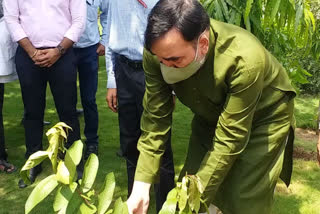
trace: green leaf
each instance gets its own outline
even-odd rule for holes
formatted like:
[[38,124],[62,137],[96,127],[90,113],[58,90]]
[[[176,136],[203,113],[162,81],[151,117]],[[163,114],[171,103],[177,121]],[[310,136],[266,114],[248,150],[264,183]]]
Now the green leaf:
[[55,175],[51,175],[39,182],[39,183],[33,190],[29,196],[26,202],[25,207],[25,213],[27,214],[38,204],[50,194],[58,185],[59,184],[57,180],[56,179]]
[[113,173],[109,173],[106,177],[104,182],[103,189],[99,195],[98,198],[98,214],[103,214],[106,212],[110,205],[111,204],[115,188],[115,177]]
[[68,161],[69,161],[73,162],[76,166],[77,165],[80,163],[82,155],[83,148],[83,144],[81,140],[78,140],[74,142],[71,147],[67,150],[65,158],[66,163]]
[[279,9],[279,8],[281,1],[282,0],[268,0],[266,5],[265,14],[265,25],[266,27],[270,26],[274,19]]
[[228,7],[225,1],[226,0],[218,0],[218,2],[221,8],[226,21],[228,21],[230,19]]
[[97,173],[99,165],[98,157],[93,153],[91,153],[86,163],[84,169],[82,181],[81,186],[82,192],[84,193],[88,192],[91,188],[95,180]]
[[244,14],[244,20],[246,27],[247,30],[251,31],[249,16],[250,14],[253,2],[253,0],[247,0],[246,2],[246,6]]
[[44,160],[48,157],[48,152],[46,151],[38,151],[30,156],[22,168],[20,172],[20,175],[24,182],[29,185],[31,184],[29,177],[28,177],[30,169],[38,165]]
[[128,214],[128,208],[126,202],[123,202],[121,198],[118,198],[115,203],[114,208],[113,214]]
[[222,9],[217,0],[214,1],[215,18],[216,19],[220,21],[226,21],[224,18]]
[[186,206],[184,210],[180,211],[179,214],[192,214],[192,212],[189,206]]
[[69,185],[64,185],[59,188],[56,194],[54,201],[53,207],[55,212],[64,213],[66,213],[66,211],[68,204],[72,197],[78,185],[76,182],[74,182]]
[[52,135],[49,137],[49,146],[47,150],[48,154],[48,156],[52,164],[52,168],[55,174],[57,171],[57,166],[58,162],[57,157],[59,149],[59,145],[61,144],[61,141],[63,141],[63,137],[59,135],[59,133]]
[[59,149],[60,149],[63,153],[65,149],[64,144],[67,138],[68,130],[71,129],[72,131],[72,128],[68,126],[64,123],[63,122],[59,122],[52,128],[48,130],[46,134],[48,136],[49,144],[49,148],[47,149],[48,153],[49,151],[48,156],[52,164],[53,171],[56,173],[58,163],[57,162],[57,157]]
[[83,148],[83,144],[80,139],[79,141],[75,141],[70,148],[66,150],[65,160],[65,164],[68,169],[70,173],[70,183],[74,181],[75,180],[76,170],[76,166],[80,163],[82,155]]
[[199,178],[196,176],[197,186],[198,189],[201,194],[203,194],[204,190],[204,188]]
[[302,3],[300,2],[296,4],[296,9],[295,24],[295,30],[297,30],[301,21],[303,17],[304,8]]
[[161,210],[160,210],[159,214],[175,214],[177,206],[178,198],[177,200],[178,189],[177,187],[173,189],[168,193],[167,199],[163,205]]
[[191,210],[196,212],[197,213],[199,212],[200,206],[201,193],[199,191],[197,187],[197,181],[191,177],[190,176],[188,193],[189,203]]
[[85,203],[82,203],[80,206],[78,213],[79,214],[92,214],[96,213],[97,209],[94,205]]
[[64,184],[70,184],[70,174],[68,168],[66,166],[64,161],[60,161],[58,166],[57,171],[56,177],[58,181]]
[[179,199],[178,203],[180,211],[183,211],[185,208],[187,204],[188,196],[188,179],[186,175],[184,178],[183,176],[182,182],[181,191],[180,189]]
[[66,213],[68,214],[72,214],[76,213],[80,206],[84,201],[81,197],[79,192],[77,191],[79,190],[76,190],[68,204]]

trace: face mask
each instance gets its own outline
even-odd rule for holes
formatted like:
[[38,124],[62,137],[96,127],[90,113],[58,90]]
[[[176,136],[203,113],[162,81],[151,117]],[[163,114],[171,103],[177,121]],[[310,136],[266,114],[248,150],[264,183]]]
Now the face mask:
[[201,67],[204,63],[206,58],[205,59],[205,55],[201,60],[197,59],[198,57],[198,50],[200,37],[202,36],[202,33],[199,37],[197,45],[196,54],[194,59],[191,63],[186,66],[181,68],[169,67],[162,63],[160,63],[161,72],[164,79],[166,83],[171,84],[173,84],[187,79],[196,73]]

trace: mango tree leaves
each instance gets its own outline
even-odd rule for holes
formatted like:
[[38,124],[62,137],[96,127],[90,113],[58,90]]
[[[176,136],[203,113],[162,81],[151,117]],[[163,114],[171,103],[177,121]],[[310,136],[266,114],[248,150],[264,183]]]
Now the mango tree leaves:
[[77,213],[78,210],[80,206],[83,202],[84,201],[82,197],[81,197],[79,192],[77,191],[79,190],[76,190],[68,204],[67,207],[66,213],[68,214],[72,214]]
[[106,177],[104,183],[102,192],[99,194],[98,199],[98,214],[103,214],[106,212],[110,205],[111,204],[115,188],[115,177],[113,173],[109,173]]
[[186,175],[182,180],[178,203],[180,211],[183,211],[185,208],[187,204],[188,196],[188,186],[187,188],[188,182],[188,178]]
[[22,168],[20,172],[20,175],[22,179],[23,179],[26,184],[31,184],[29,177],[28,177],[30,169],[36,166],[42,162],[42,161],[48,157],[48,152],[46,151],[38,151],[30,156]]
[[88,192],[91,188],[95,180],[97,173],[99,165],[98,157],[93,153],[91,153],[86,163],[84,169],[82,181],[81,186],[82,192],[84,193]]
[[72,128],[63,122],[60,122],[58,123],[53,127],[46,132],[47,137],[48,135],[49,143],[50,141],[51,136],[55,135],[56,134],[60,135],[64,138],[67,139],[68,129],[72,130]]
[[29,196],[25,205],[25,213],[27,214],[38,204],[52,192],[58,185],[59,184],[57,180],[55,175],[50,175],[52,176],[49,176],[40,182],[33,190]]
[[177,187],[173,189],[168,193],[168,195],[166,201],[163,205],[161,211],[160,210],[159,214],[175,214],[177,206],[178,199],[177,197],[178,193],[178,189]]
[[200,206],[200,202],[201,194],[198,189],[197,184],[197,183],[194,179],[190,179],[189,183],[189,189],[188,193],[189,203],[191,210],[196,212],[197,213],[199,212]]
[[76,182],[74,182],[69,185],[64,185],[59,188],[56,194],[54,201],[53,208],[55,212],[58,212],[58,210],[60,214],[65,214],[68,204],[72,197],[78,185]]
[[201,195],[203,192],[203,187],[198,177],[194,175],[188,175],[184,176],[181,183],[178,182],[176,187],[168,193],[167,199],[162,208],[159,214],[174,214],[176,213],[177,203],[178,203],[179,210],[179,214],[185,214],[198,213],[200,209],[200,203],[204,203],[201,199]]
[[57,168],[58,162],[57,157],[59,149],[60,141],[63,141],[63,139],[58,133],[54,135],[51,135],[49,142],[49,146],[47,150],[48,154],[48,156],[52,164],[52,168],[55,174],[57,172]]
[[66,151],[65,160],[65,164],[68,169],[70,174],[69,179],[70,184],[74,179],[76,172],[76,167],[80,162],[82,156],[83,144],[80,139],[79,141],[75,141],[70,148]]
[[78,213],[79,214],[92,214],[96,213],[97,209],[94,205],[86,203],[82,203],[80,206]]
[[52,164],[53,171],[56,173],[57,169],[57,165],[58,165],[57,161],[57,157],[59,149],[63,151],[64,151],[64,142],[67,138],[67,130],[72,128],[68,126],[65,123],[61,122],[60,122],[55,125],[55,126],[48,130],[46,134],[48,137],[49,142],[49,146],[47,150],[48,152],[48,156]]
[[68,168],[66,166],[64,161],[60,161],[57,169],[57,175],[56,173],[57,179],[58,181],[64,184],[69,184],[70,182],[70,174]]
[[123,202],[121,198],[118,198],[116,202],[115,202],[113,214],[128,214],[128,208],[126,202]]

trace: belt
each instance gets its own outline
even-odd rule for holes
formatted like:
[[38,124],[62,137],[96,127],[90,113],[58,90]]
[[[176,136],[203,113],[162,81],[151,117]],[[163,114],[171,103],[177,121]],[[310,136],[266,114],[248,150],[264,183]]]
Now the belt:
[[142,61],[136,60],[131,60],[126,57],[122,55],[118,55],[120,60],[122,60],[120,61],[126,64],[132,68],[137,69],[143,69]]

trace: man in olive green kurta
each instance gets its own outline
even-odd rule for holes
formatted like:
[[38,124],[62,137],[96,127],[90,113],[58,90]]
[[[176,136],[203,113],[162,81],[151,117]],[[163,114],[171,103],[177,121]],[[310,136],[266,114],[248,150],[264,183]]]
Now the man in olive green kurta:
[[[143,133],[139,141],[138,148],[140,152],[135,178],[137,182],[148,183],[157,182],[160,163],[161,158],[172,122],[173,103],[170,95],[172,88],[180,101],[193,111],[192,132],[187,157],[181,174],[196,174],[205,188],[203,196],[208,204],[212,203],[219,207],[225,214],[264,214],[271,213],[274,190],[277,181],[280,175],[288,186],[290,181],[292,166],[292,155],[293,98],[295,94],[285,70],[279,63],[261,44],[254,36],[247,31],[236,26],[216,21],[211,19],[209,26],[204,29],[198,28],[199,23],[194,23],[194,31],[199,30],[195,38],[189,42],[183,34],[184,29],[179,29],[179,24],[173,26],[156,38],[152,37],[164,20],[166,16],[171,17],[168,13],[180,13],[177,17],[187,16],[194,13],[199,13],[199,3],[195,0],[161,0],[151,13],[146,33],[146,49],[144,53],[144,67],[146,79],[146,91],[144,99],[144,111],[141,121],[141,127]],[[183,44],[192,42],[194,49],[194,61],[201,57],[201,53],[205,52],[203,66],[188,78],[171,77],[165,73],[163,67],[182,67],[184,56],[177,52],[177,45],[181,45],[181,49],[185,48]],[[133,197],[138,198],[137,194],[128,199],[129,211],[138,210],[140,201],[133,202]],[[162,7],[166,8],[166,14],[163,16]],[[179,7],[185,7],[184,11],[179,11]],[[193,12],[192,7],[197,8]],[[208,44],[206,49],[206,40]]]

